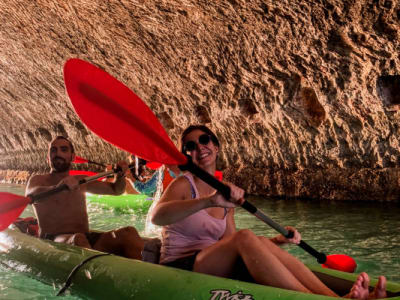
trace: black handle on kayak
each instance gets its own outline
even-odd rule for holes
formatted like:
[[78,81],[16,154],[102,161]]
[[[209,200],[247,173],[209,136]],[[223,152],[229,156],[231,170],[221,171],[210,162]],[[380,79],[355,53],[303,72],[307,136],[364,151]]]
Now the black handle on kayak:
[[[179,168],[183,171],[189,171],[208,184],[219,191],[226,199],[230,199],[230,188],[218,180],[213,176],[196,165],[193,162],[190,156],[186,155],[188,158],[188,162],[184,165],[180,165]],[[267,224],[287,238],[293,237],[293,232],[287,230],[283,227],[274,221],[248,201],[244,201],[244,203],[240,206],[249,212],[254,215],[262,221]],[[316,258],[317,258],[318,263],[322,264],[326,262],[327,258],[325,254],[317,251],[305,242],[301,240],[298,246]]]

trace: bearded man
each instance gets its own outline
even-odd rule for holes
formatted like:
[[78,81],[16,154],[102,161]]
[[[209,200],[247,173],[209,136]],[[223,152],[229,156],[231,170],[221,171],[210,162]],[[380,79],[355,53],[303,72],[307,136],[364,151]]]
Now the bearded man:
[[93,181],[79,186],[79,180],[86,177],[82,175],[70,176],[69,173],[71,165],[75,158],[74,147],[68,139],[62,136],[58,136],[50,143],[48,153],[48,160],[51,170],[49,174],[31,176],[26,188],[25,196],[30,196],[50,190],[61,185],[66,185],[68,189],[51,196],[40,202],[32,204],[38,222],[40,238],[52,240],[56,242],[65,243],[115,254],[136,259],[141,259],[141,253],[144,243],[134,227],[125,227],[120,229],[102,233],[90,231],[86,203],[85,193],[89,192],[94,194],[119,195],[125,191],[125,180],[124,175],[128,168],[127,162],[119,162],[118,166],[123,170],[117,173],[114,182]]

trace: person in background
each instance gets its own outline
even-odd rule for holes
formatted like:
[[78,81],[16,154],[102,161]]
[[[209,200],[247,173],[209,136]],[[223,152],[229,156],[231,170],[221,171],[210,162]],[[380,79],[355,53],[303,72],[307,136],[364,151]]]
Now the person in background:
[[[162,193],[173,179],[180,175],[180,171],[178,167],[173,165],[164,165],[153,163],[149,163],[145,160],[137,157],[135,155],[131,155],[127,158],[130,164],[134,164],[138,167],[128,174],[126,178],[129,184],[129,191],[127,186],[126,193],[137,193],[146,194],[153,197],[156,193],[160,188],[160,194]],[[146,166],[149,165],[150,167]]]
[[112,182],[93,181],[79,186],[79,180],[85,177],[84,175],[69,176],[71,164],[75,157],[74,148],[70,140],[62,136],[58,136],[50,142],[48,153],[48,161],[51,169],[50,173],[32,176],[28,182],[25,194],[30,196],[50,190],[62,185],[66,185],[68,189],[51,196],[49,196],[46,200],[32,204],[39,226],[39,237],[57,242],[69,244],[124,256],[129,258],[140,259],[144,243],[135,228],[130,226],[106,232],[95,232],[90,230],[87,210],[85,192],[96,194],[119,195],[125,191],[125,173],[127,169],[127,163],[122,161],[117,164],[121,170],[116,175]]
[[[279,246],[286,243],[300,243],[301,235],[293,227],[285,227],[295,233],[293,239],[287,239],[281,235],[271,238],[257,236],[251,231],[247,229],[237,231],[234,219],[234,208],[244,202],[244,190],[228,182],[224,182],[230,187],[231,193],[229,199],[225,199],[222,195],[199,178],[189,173],[185,173],[171,183],[155,207],[152,214],[152,222],[157,225],[163,226],[160,263],[169,266],[217,276],[232,278],[241,273],[237,268],[241,263],[257,283],[302,292],[339,297],[316,277],[304,264]],[[194,163],[210,174],[215,174],[217,156],[220,150],[220,145],[216,136],[208,127],[201,125],[191,125],[181,135],[181,148],[183,153],[191,154]],[[369,279],[367,273],[360,273],[347,298],[365,299],[369,297],[381,298],[385,296],[385,278],[381,276],[373,294],[369,294],[368,287]]]

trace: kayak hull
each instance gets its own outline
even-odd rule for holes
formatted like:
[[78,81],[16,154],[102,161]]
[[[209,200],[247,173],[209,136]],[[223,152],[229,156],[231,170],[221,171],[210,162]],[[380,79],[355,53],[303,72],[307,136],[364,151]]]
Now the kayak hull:
[[[111,255],[96,258],[90,261],[78,270],[72,280],[71,291],[84,298],[95,299],[207,299],[215,300],[232,299],[295,299],[299,300],[314,299],[332,299],[324,296],[306,294],[245,282],[201,274]],[[55,294],[64,283],[72,269],[84,259],[100,253],[100,252],[36,238],[12,229],[7,229],[0,233],[0,263],[22,273],[56,287]],[[336,289],[348,291],[357,275],[322,268],[316,266],[310,268],[320,276],[329,284],[337,285]],[[394,293],[400,294],[400,285],[395,283],[389,283],[388,288]],[[400,300],[400,296],[391,299]]]

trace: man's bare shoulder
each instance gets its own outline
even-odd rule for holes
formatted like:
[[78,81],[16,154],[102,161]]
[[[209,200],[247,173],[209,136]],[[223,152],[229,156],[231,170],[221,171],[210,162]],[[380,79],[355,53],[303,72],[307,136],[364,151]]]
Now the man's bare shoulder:
[[29,186],[32,185],[37,185],[39,184],[48,182],[50,178],[50,174],[37,174],[32,176],[31,176],[29,180],[27,185]]
[[36,188],[43,186],[47,186],[51,185],[51,181],[49,175],[51,174],[38,174],[31,176],[27,183],[25,191],[25,195],[28,195],[33,193]]

